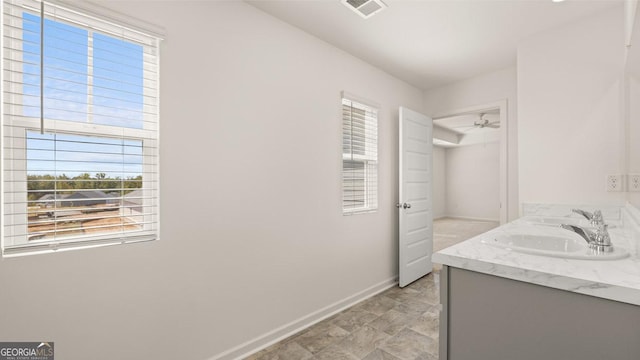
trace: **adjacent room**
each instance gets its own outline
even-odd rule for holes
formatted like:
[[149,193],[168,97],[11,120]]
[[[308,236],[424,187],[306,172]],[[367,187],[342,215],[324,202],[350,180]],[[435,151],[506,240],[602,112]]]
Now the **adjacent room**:
[[0,181],[0,359],[24,359],[295,360],[540,359],[623,360],[640,358],[640,8],[637,0],[306,0],[2,0],[2,109]]
[[[434,119],[433,157],[434,177],[433,183],[434,243],[434,252],[487,231],[500,225],[500,221],[506,222],[506,212],[501,212],[501,194],[506,194],[505,189],[499,188],[507,183],[506,172],[501,173],[501,151],[506,151],[506,129],[501,129],[500,108],[488,108]],[[500,182],[501,176],[506,181]]]

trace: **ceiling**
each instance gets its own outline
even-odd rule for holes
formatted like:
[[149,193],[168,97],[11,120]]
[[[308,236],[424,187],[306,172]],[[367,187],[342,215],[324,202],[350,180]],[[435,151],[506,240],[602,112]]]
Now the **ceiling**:
[[480,124],[486,121],[491,124],[497,125],[499,126],[500,121],[499,110],[490,110],[492,111],[475,112],[466,114],[434,119],[433,123],[439,126],[464,135],[468,133],[482,131],[499,131],[499,128],[487,127],[480,127],[473,124]]
[[623,0],[570,0],[558,3],[547,0],[384,0],[388,8],[365,20],[337,0],[245,0],[250,4],[339,48],[423,90],[515,65],[517,44],[528,36],[578,19],[620,4]]
[[[454,147],[472,145],[483,143],[498,142],[500,139],[500,111],[498,109],[486,111],[467,113],[463,114],[434,119],[434,145],[445,147]],[[444,133],[436,128],[445,129],[445,133],[451,134],[455,134],[455,141],[452,142],[450,135],[440,136]],[[492,125],[491,127],[487,126],[480,126],[478,125],[486,122]]]

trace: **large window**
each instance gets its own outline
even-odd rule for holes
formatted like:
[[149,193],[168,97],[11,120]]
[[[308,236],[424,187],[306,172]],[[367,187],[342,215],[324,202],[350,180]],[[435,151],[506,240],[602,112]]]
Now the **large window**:
[[158,52],[159,38],[86,12],[34,0],[3,0],[3,40],[2,189],[2,249],[5,256],[70,248],[150,240],[158,238]]
[[373,211],[377,209],[378,202],[377,195],[377,175],[378,171],[377,146],[377,108],[343,97],[342,103],[343,131],[343,146],[342,157],[343,167],[342,174],[343,196],[343,214],[349,214]]

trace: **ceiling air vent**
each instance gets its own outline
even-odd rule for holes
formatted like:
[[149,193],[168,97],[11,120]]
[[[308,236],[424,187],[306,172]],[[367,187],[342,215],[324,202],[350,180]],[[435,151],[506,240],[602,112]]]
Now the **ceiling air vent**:
[[388,6],[381,0],[342,0],[342,3],[350,9],[366,19],[372,16]]

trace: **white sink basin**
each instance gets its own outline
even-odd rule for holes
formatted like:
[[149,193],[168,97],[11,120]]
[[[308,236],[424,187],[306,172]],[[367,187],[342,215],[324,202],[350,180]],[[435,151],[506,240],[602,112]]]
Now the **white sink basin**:
[[[556,217],[534,216],[527,216],[520,219],[527,224],[535,225],[552,226],[558,226],[562,224],[572,225],[579,226],[586,228],[592,228],[587,219],[581,219],[566,217]],[[609,229],[615,228],[617,225],[607,223],[609,224]]]
[[535,234],[498,234],[481,241],[482,243],[519,252],[537,255],[577,259],[606,260],[611,260],[626,258],[629,254],[624,248],[614,247],[614,252],[606,253],[599,253],[589,248],[585,240],[577,236],[562,236]]

